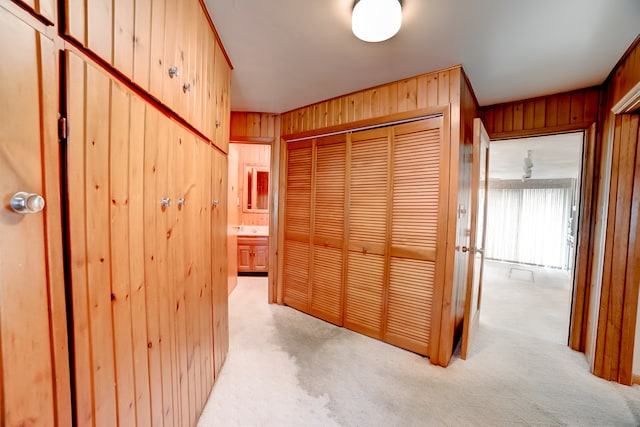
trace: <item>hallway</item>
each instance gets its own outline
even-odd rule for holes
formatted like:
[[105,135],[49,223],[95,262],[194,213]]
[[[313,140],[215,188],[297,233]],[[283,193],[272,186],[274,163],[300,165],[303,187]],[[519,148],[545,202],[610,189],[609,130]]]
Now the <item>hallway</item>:
[[[291,308],[267,304],[266,278],[240,278],[238,286],[230,296],[229,311],[230,333],[230,352],[200,420],[199,426],[319,426],[530,425],[630,425],[640,424],[640,386],[628,387],[602,380],[590,374],[584,356],[571,350],[565,345],[568,320],[554,309],[540,309],[543,300],[547,308],[568,303],[569,289],[552,278],[556,271],[535,271],[535,286],[528,286],[526,277],[508,278],[509,264],[487,263],[480,328],[467,362],[454,357],[447,369],[430,365],[427,359],[303,314]],[[500,287],[509,286],[516,291],[519,302],[526,303],[528,307],[505,306]]]

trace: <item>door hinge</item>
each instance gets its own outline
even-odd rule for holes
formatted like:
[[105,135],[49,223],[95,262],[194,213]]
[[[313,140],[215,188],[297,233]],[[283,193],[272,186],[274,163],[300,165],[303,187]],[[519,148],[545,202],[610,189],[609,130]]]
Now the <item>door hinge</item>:
[[58,135],[61,142],[66,141],[68,133],[67,123],[67,119],[64,117],[60,117],[58,121]]

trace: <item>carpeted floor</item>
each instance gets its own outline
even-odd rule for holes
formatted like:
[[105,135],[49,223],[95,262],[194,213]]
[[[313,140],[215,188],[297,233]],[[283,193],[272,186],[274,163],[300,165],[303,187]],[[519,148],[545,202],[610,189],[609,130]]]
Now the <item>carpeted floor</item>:
[[[583,354],[574,352],[566,346],[570,297],[568,279],[564,272],[487,262],[480,328],[467,361],[455,357],[447,369],[431,366],[428,359],[311,317],[287,307],[267,304],[266,278],[240,278],[239,284],[230,297],[230,351],[225,365],[200,419],[199,426],[525,426],[633,426],[640,425],[640,386],[628,387],[605,381],[590,374]],[[525,271],[510,270],[512,267],[532,271],[533,277]]]

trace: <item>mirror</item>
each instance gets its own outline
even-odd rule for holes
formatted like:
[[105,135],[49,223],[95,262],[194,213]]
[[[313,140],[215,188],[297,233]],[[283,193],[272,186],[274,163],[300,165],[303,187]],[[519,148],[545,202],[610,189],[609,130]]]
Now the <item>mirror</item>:
[[246,165],[244,171],[244,183],[243,212],[268,212],[269,200],[269,168],[262,166],[252,166]]

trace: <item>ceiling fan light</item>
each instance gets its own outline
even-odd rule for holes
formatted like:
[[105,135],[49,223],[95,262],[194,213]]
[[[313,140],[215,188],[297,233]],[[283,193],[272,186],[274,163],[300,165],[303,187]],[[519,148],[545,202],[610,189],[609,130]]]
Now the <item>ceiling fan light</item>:
[[360,0],[354,5],[352,16],[352,30],[355,36],[364,41],[371,42],[380,42],[388,39],[392,37],[399,31],[402,21],[402,8],[399,0]]

